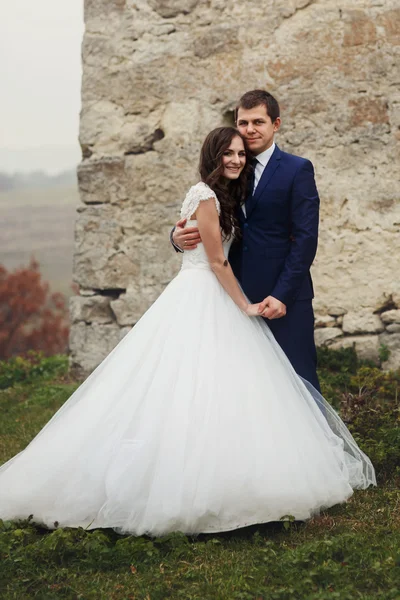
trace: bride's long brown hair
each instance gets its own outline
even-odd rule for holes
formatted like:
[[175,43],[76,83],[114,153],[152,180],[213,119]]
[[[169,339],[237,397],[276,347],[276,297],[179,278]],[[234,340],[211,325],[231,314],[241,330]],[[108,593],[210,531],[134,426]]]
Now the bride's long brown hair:
[[[211,131],[207,136],[201,149],[200,158],[199,171],[202,181],[208,185],[216,194],[221,206],[220,223],[224,239],[229,239],[232,234],[232,227],[234,237],[240,237],[240,230],[237,215],[238,208],[245,201],[247,192],[247,184],[252,167],[249,162],[249,154],[245,138],[234,127],[220,127]],[[234,137],[238,137],[242,139],[246,155],[246,165],[237,180],[229,180],[223,176],[224,167],[222,161],[223,154],[229,147]]]

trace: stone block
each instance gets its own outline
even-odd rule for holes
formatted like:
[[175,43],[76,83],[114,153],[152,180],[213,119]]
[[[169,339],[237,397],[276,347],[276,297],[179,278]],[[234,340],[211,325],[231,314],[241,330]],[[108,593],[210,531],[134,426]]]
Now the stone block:
[[345,348],[354,347],[359,358],[366,360],[370,360],[379,365],[379,350],[380,344],[378,335],[365,335],[363,336],[346,336],[338,340],[335,340],[329,347],[335,350]]
[[82,321],[88,324],[95,323],[105,324],[106,323],[111,323],[114,321],[114,317],[110,307],[110,298],[103,296],[74,296],[70,298],[69,305],[71,322],[76,323]]
[[114,348],[120,341],[125,333],[120,328],[116,323],[112,324],[104,324],[88,325],[82,322],[72,324],[70,331],[70,338],[69,342],[70,350],[70,361],[71,369],[75,375],[83,377],[88,376]]
[[138,276],[140,268],[138,257],[128,256],[123,246],[125,238],[123,231],[125,219],[125,213],[106,205],[85,207],[80,211],[80,216],[77,222],[75,234],[76,239],[74,261],[74,280],[83,287],[103,290],[114,289],[119,290],[126,289],[131,282]]
[[379,25],[383,26],[385,33],[385,39],[389,42],[394,45],[400,45],[400,39],[399,35],[400,27],[400,8],[395,8],[385,12],[378,17],[378,21]]
[[336,319],[332,317],[329,315],[323,315],[315,314],[315,328],[330,327],[334,327],[336,324]]
[[358,46],[372,43],[376,41],[376,28],[373,20],[369,18],[365,12],[361,10],[351,10],[346,16],[345,28],[343,42],[343,46]]
[[400,309],[395,309],[387,311],[381,313],[380,317],[383,322],[385,325],[392,324],[400,324]]
[[133,326],[143,314],[145,312],[146,304],[143,300],[143,296],[138,289],[135,293],[131,288],[128,293],[122,295],[117,299],[111,302],[111,308],[119,325],[122,326]]
[[329,315],[333,317],[337,317],[345,315],[347,312],[348,311],[344,308],[339,306],[334,306],[336,307],[329,307],[327,311]]
[[316,346],[324,346],[329,345],[336,338],[340,337],[342,334],[342,329],[335,327],[326,327],[324,328],[316,329],[314,333],[315,340]]
[[80,164],[78,168],[78,180],[81,198],[84,203],[88,204],[95,203],[116,203],[127,199],[125,168],[125,159],[118,157],[110,157],[99,160],[87,161]]
[[351,113],[350,124],[355,127],[363,125],[367,123],[374,123],[381,124],[389,122],[388,105],[387,100],[383,97],[378,99],[366,97],[362,97],[353,100],[349,100],[349,105],[351,108]]
[[149,0],[149,4],[161,17],[168,18],[175,17],[181,13],[186,14],[190,13],[196,7],[200,0]]
[[126,5],[126,0],[84,0],[85,20],[86,21],[99,16],[108,16],[114,11],[122,11]]
[[200,33],[199,35],[194,41],[193,49],[196,56],[202,59],[224,52],[230,47],[238,44],[238,31],[236,27],[231,27],[224,25],[219,25]]
[[359,312],[349,312],[344,317],[342,327],[344,333],[349,334],[379,333],[383,331],[384,327],[379,316],[367,310],[362,310]]
[[385,370],[395,370],[400,369],[400,333],[389,333],[385,332],[379,336],[379,340],[380,344],[384,346],[389,350],[390,354],[388,360],[383,363],[381,367]]

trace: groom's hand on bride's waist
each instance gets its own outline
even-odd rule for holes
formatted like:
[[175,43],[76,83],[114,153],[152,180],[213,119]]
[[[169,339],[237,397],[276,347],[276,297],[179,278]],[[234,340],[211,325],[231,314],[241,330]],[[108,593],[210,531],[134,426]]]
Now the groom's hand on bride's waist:
[[174,244],[184,251],[189,250],[194,250],[201,241],[201,239],[198,228],[194,227],[185,227],[187,219],[182,219],[176,223],[175,228],[172,234],[172,240]]
[[271,320],[280,318],[286,315],[286,305],[282,302],[272,296],[267,296],[259,305],[259,314],[263,317]]

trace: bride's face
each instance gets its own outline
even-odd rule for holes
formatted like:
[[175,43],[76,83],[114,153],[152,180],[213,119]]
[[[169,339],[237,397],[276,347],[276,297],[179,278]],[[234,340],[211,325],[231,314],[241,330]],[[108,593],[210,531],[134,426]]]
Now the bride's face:
[[246,155],[244,145],[242,139],[236,135],[232,140],[230,146],[225,151],[222,157],[223,172],[223,176],[228,179],[237,179],[240,175],[246,163]]

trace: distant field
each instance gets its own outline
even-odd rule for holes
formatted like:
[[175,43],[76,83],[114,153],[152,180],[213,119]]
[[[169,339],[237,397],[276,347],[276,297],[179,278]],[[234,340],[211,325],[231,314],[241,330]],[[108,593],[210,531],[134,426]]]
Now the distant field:
[[9,269],[28,264],[32,255],[39,261],[43,278],[50,283],[52,291],[60,291],[67,295],[71,295],[72,273],[72,264],[74,240],[74,227],[76,208],[80,202],[77,186],[57,187],[38,189],[19,189],[0,193],[0,263]]

